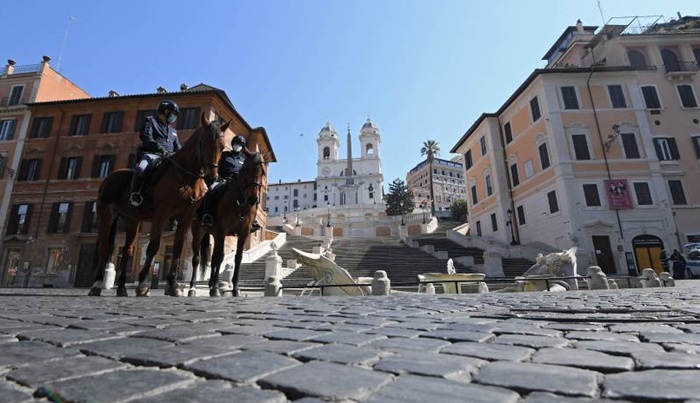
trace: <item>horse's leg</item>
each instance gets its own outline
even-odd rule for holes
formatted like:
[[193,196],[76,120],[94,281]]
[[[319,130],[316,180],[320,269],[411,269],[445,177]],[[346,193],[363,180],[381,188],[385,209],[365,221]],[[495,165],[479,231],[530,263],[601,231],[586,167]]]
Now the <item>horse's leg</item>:
[[108,207],[104,205],[100,205],[97,212],[98,218],[98,232],[95,263],[93,270],[96,274],[94,283],[87,296],[100,296],[102,289],[104,277],[104,272],[109,258],[110,242],[110,236],[112,225],[116,225],[117,218],[112,216],[112,214]]
[[218,283],[220,268],[223,261],[224,253],[225,230],[221,228],[220,223],[217,227],[217,232],[215,237],[214,250],[212,255],[211,274],[209,282],[210,292],[210,296],[220,296],[221,294],[218,288]]
[[242,296],[238,283],[238,279],[239,275],[243,252],[244,247],[246,242],[249,235],[249,229],[244,229],[239,232],[237,243],[237,247],[234,262],[235,264],[234,268],[234,272],[232,281],[233,285],[233,296]]
[[191,240],[192,253],[192,257],[191,261],[192,267],[192,274],[190,284],[190,289],[188,293],[188,296],[192,297],[196,296],[196,292],[195,285],[196,277],[199,269],[200,261],[200,251],[201,239],[200,228],[199,223],[196,222],[192,224],[191,228],[192,242]]
[[166,295],[175,296],[183,296],[183,291],[180,287],[177,281],[180,268],[180,261],[182,254],[185,235],[190,228],[193,219],[192,215],[187,213],[178,217],[178,225],[175,234],[173,248],[173,253],[170,267],[168,272],[167,279],[168,285]]
[[124,297],[128,296],[126,288],[126,275],[131,270],[134,250],[134,245],[139,232],[140,222],[135,220],[126,219],[126,230],[124,246],[122,250],[122,256],[120,264],[120,271],[117,290],[117,296]]
[[147,249],[146,258],[138,277],[139,283],[136,294],[138,296],[150,296],[150,288],[146,280],[150,272],[151,265],[154,258],[160,247],[160,243],[162,234],[163,220],[154,220],[152,226],[150,240]]

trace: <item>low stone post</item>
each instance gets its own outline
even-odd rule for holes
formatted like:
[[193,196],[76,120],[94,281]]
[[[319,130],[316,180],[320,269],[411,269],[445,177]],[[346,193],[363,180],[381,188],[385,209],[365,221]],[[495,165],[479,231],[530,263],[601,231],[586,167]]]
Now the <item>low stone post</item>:
[[590,277],[588,280],[588,286],[589,290],[605,289],[609,289],[610,287],[606,274],[602,270],[599,266],[590,266],[588,269],[588,274]]
[[658,275],[663,286],[664,287],[675,287],[675,280],[674,280],[669,272],[663,272]]
[[283,292],[282,285],[277,276],[273,276],[267,278],[265,286],[265,296],[272,297],[281,297]]
[[281,257],[277,254],[276,249],[273,254],[269,256],[265,259],[265,278],[275,277],[279,277],[282,273],[282,263],[283,261]]
[[106,290],[109,290],[113,288],[116,276],[115,266],[113,263],[109,262],[106,266],[104,279],[102,288]]
[[435,295],[435,289],[434,285],[435,284],[429,283],[425,285],[425,294],[430,295]]
[[390,295],[391,291],[390,280],[387,275],[386,271],[382,270],[377,270],[379,271],[375,271],[374,276],[372,282],[372,295]]
[[501,256],[500,252],[494,249],[491,249],[484,252],[483,256],[484,260],[484,272],[487,277],[505,277],[505,274],[503,270],[502,256]]

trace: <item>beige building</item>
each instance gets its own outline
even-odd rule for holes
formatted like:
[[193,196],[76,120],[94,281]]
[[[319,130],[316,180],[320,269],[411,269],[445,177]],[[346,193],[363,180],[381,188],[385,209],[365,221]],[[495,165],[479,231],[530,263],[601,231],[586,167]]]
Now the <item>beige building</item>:
[[[461,162],[462,156],[458,155],[450,160],[435,158],[433,162],[433,192],[435,199],[435,211],[437,216],[451,216],[450,209],[452,203],[457,200],[466,198],[464,175],[463,170],[463,166]],[[406,185],[413,195],[416,207],[430,209],[430,178],[429,165],[427,159],[419,163],[406,174]]]
[[647,267],[661,268],[658,255],[661,249],[671,250],[700,237],[700,187],[695,183],[700,177],[700,110],[698,106],[698,62],[700,58],[700,17],[684,17],[667,23],[661,17],[613,19],[603,27],[577,25],[568,27],[545,55],[546,67],[535,70],[495,113],[483,113],[450,151],[463,154],[472,235],[487,237],[507,243],[543,244],[562,249],[577,245],[579,266],[598,265],[609,274],[633,274]]

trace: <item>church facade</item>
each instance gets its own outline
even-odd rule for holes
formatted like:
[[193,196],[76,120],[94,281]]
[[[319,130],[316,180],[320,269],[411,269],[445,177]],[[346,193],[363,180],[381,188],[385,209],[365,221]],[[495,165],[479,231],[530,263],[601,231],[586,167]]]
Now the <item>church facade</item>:
[[[349,127],[346,137],[347,146],[345,158],[340,157],[340,139],[337,132],[330,123],[326,123],[317,136],[317,175],[314,181],[280,182],[269,185],[266,209],[270,216],[279,215],[315,208],[354,208],[383,206],[383,179],[380,148],[381,136],[378,127],[368,118],[360,130],[359,139],[360,153],[359,157],[353,157],[353,140]],[[294,192],[292,189],[305,185],[310,194],[302,191]],[[302,194],[310,196],[301,198]]]

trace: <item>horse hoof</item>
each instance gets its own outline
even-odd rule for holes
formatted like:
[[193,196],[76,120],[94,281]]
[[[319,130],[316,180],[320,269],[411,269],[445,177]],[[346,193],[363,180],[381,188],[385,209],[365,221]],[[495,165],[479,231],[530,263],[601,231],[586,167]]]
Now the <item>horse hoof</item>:
[[221,295],[218,289],[214,289],[210,290],[210,297],[220,297]]
[[191,289],[188,293],[188,297],[196,297],[196,291],[195,289]]
[[88,294],[88,296],[101,296],[101,288],[96,287],[92,287],[94,288],[91,288]]
[[118,288],[117,290],[117,294],[115,294],[119,297],[128,297],[128,293],[126,289],[127,288]]
[[240,289],[237,288],[232,291],[232,295],[235,297],[242,297],[243,295]]
[[180,288],[176,288],[176,289],[170,291],[168,295],[174,297],[180,297],[184,296],[184,292]]
[[136,296],[139,297],[149,297],[150,295],[150,288],[148,287],[144,287],[146,288],[137,288],[136,292]]

